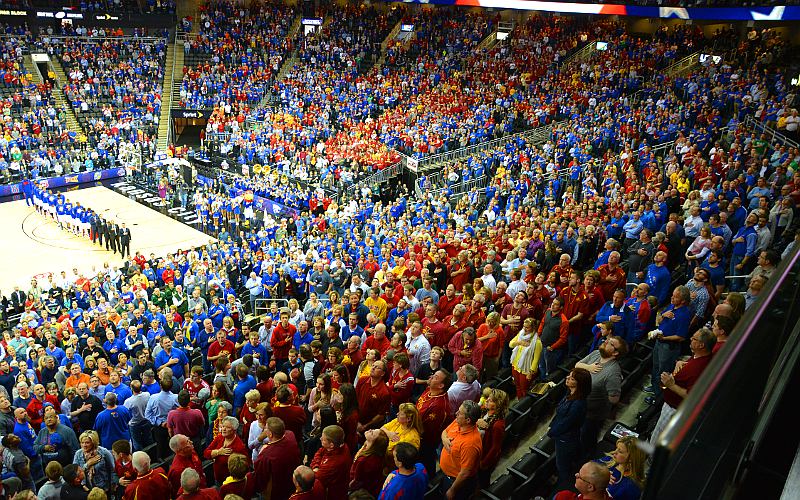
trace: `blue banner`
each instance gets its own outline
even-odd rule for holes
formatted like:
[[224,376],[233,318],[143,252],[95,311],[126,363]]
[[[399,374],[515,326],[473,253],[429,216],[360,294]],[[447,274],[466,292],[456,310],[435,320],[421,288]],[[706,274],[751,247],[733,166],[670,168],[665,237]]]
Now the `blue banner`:
[[[295,217],[299,215],[299,211],[270,199],[253,194],[253,208],[257,210],[261,210],[277,217]],[[207,186],[211,186],[213,182],[210,178],[198,175],[196,180],[201,184]],[[236,188],[232,188],[236,196],[241,195],[246,191]],[[231,185],[223,184],[226,189],[231,189]]]
[[399,2],[444,5],[453,5],[475,7],[555,12],[567,14],[581,14],[614,15],[669,19],[731,21],[793,21],[800,20],[800,6],[721,7],[657,7],[604,3],[555,2],[534,0],[389,0]]
[[[126,176],[126,171],[124,167],[68,175],[33,181],[37,184],[48,189],[52,189],[111,179]],[[13,196],[23,194],[32,181],[25,181],[6,185],[0,185],[0,197]]]

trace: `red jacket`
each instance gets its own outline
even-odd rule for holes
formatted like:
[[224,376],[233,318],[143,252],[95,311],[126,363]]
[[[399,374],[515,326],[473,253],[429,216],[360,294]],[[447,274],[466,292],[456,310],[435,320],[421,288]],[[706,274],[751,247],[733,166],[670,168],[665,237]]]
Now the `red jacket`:
[[320,448],[315,455],[311,463],[310,467],[315,470],[316,477],[322,484],[326,491],[326,496],[327,500],[346,500],[348,496],[349,473],[352,460],[346,443],[330,451],[325,448]]
[[273,357],[277,360],[284,360],[289,358],[289,351],[292,346],[292,338],[297,330],[295,326],[290,324],[285,329],[280,321],[273,330],[270,344],[273,350]]
[[[229,476],[228,465],[228,456],[224,455],[219,455],[214,458],[213,468],[215,480],[220,483]],[[236,435],[230,446],[232,453],[238,453],[244,455],[249,462],[251,456],[250,452],[239,437]],[[218,449],[222,448],[225,438],[222,434],[218,434],[205,450],[203,455],[207,459],[212,459],[211,452]]]

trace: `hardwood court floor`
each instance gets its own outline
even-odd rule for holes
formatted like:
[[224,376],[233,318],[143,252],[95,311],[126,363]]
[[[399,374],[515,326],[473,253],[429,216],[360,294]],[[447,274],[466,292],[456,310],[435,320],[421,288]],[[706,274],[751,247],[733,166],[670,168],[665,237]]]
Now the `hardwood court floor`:
[[[51,219],[43,217],[22,200],[0,204],[0,290],[7,296],[17,284],[24,292],[29,286],[31,277],[51,272],[57,275],[64,269],[70,277],[74,268],[89,275],[93,268],[101,269],[104,262],[114,265],[121,265],[124,259],[118,254],[113,254],[88,240],[63,230]],[[72,201],[91,208],[107,219],[120,223],[125,222],[132,234],[131,252],[141,251],[148,258],[151,252],[159,256],[176,250],[209,243],[211,237],[104,187],[93,187],[64,193],[66,197]]]

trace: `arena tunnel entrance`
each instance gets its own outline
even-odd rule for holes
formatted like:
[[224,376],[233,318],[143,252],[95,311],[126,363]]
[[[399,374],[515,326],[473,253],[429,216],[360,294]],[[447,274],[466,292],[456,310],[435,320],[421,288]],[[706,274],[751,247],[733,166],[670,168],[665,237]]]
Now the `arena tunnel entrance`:
[[176,146],[183,146],[190,147],[196,150],[200,148],[202,134],[205,130],[205,126],[195,125],[188,125],[181,128],[180,132],[177,133],[175,141]]
[[204,110],[172,109],[172,122],[174,142],[176,146],[187,146],[196,149],[200,148],[208,120],[213,110]]

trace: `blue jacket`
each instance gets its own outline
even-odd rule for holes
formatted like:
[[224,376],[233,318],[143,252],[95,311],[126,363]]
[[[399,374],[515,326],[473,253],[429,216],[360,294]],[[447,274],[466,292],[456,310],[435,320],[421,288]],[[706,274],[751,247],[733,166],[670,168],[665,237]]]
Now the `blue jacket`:
[[676,308],[671,303],[663,312],[673,311],[674,317],[673,319],[664,318],[662,312],[662,320],[659,327],[665,337],[676,335],[687,339],[689,335],[688,329],[692,314],[690,307],[686,306]]
[[117,405],[122,406],[127,399],[132,396],[132,392],[130,388],[124,383],[120,383],[118,387],[114,388],[110,383],[106,385],[105,390],[106,393],[112,392],[117,395]]
[[547,435],[555,439],[567,440],[574,439],[579,439],[580,431],[586,417],[587,404],[585,399],[570,400],[565,396],[558,405],[555,415],[551,421]]
[[621,337],[628,342],[630,342],[628,337],[631,317],[630,309],[623,304],[621,307],[617,308],[613,307],[613,302],[609,301],[604,304],[598,312],[596,316],[596,321],[599,323],[609,321],[610,316],[617,315],[622,317],[621,321],[613,323],[613,335]]
[[256,380],[252,375],[248,375],[246,379],[239,381],[236,385],[233,392],[233,410],[234,414],[238,414],[239,409],[243,407],[245,403],[245,396],[248,391],[256,388]]

